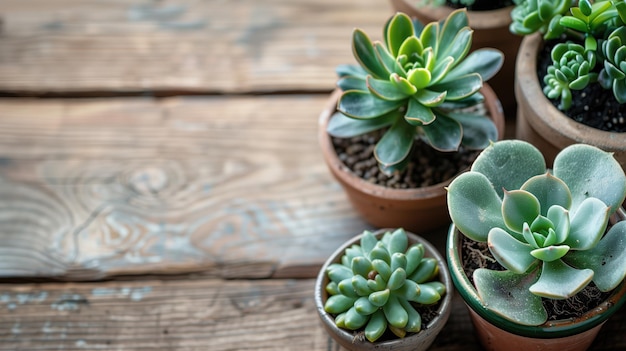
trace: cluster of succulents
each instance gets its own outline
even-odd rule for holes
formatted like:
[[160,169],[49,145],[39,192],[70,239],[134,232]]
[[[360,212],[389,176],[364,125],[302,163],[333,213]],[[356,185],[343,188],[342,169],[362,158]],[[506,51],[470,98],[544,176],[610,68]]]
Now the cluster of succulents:
[[479,92],[485,80],[497,73],[503,63],[503,53],[493,49],[480,49],[469,53],[472,40],[472,31],[468,25],[466,9],[453,11],[443,22],[434,22],[423,26],[401,13],[392,16],[385,25],[383,33],[384,43],[372,41],[363,31],[356,29],[353,34],[352,45],[354,56],[360,65],[341,65],[336,69],[340,78],[337,84],[343,92],[338,104],[338,111],[331,119],[327,129],[329,134],[336,137],[352,137],[383,128],[388,128],[373,151],[381,169],[386,174],[406,168],[415,140],[420,139],[439,151],[457,151],[461,145],[469,149],[482,149],[497,138],[497,130],[494,124],[484,112],[470,113],[458,113],[458,109],[480,103],[484,98]]
[[626,196],[626,177],[621,167],[611,154],[589,145],[579,144],[566,147],[556,157],[552,171],[548,173],[542,154],[531,144],[516,140],[507,140],[494,143],[483,151],[476,160],[470,172],[462,174],[451,183],[448,189],[448,207],[453,222],[464,235],[473,240],[487,243],[491,253],[504,270],[477,269],[472,276],[478,293],[487,308],[517,323],[525,325],[539,325],[547,321],[547,313],[542,304],[542,298],[565,299],[575,295],[592,282],[600,291],[610,291],[623,281],[626,275],[626,221],[621,221],[607,229],[610,216],[618,210]]
[[353,330],[363,329],[366,339],[373,342],[379,339],[387,329],[399,337],[404,337],[408,333],[420,332],[422,325],[422,318],[416,309],[415,305],[430,305],[438,302],[446,291],[445,285],[436,280],[439,273],[439,266],[436,258],[424,257],[425,251],[423,245],[419,243],[409,246],[407,234],[402,228],[391,232],[387,232],[379,239],[371,232],[365,230],[359,243],[346,249],[340,263],[335,263],[328,266],[327,273],[330,281],[326,287],[329,296],[324,307],[325,311],[334,315],[336,325],[344,329]]
[[560,99],[559,108],[566,111],[572,104],[571,90],[582,90],[590,84],[597,83],[605,89],[610,90],[620,104],[626,103],[626,64],[623,60],[626,56],[626,30],[623,25],[626,21],[626,2],[622,0],[600,0],[593,3],[589,0],[581,0],[575,3],[571,0],[518,0],[511,14],[512,21],[510,31],[521,36],[538,32],[543,34],[544,39],[565,40],[563,44],[556,45],[552,52],[552,63],[544,77],[545,95],[552,99]]

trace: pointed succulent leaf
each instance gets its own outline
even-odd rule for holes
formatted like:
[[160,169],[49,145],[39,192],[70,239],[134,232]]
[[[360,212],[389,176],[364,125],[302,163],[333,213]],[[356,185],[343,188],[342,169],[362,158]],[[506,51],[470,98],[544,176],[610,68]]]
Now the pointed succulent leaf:
[[524,239],[532,248],[537,249],[541,247],[539,240],[542,240],[532,232],[528,223],[524,223],[522,232],[522,236]]
[[613,93],[617,101],[621,104],[622,104],[626,103],[626,79],[622,79],[620,80],[615,80],[613,83]]
[[365,336],[370,342],[374,342],[380,338],[384,333],[387,328],[387,321],[383,311],[379,309],[379,310],[372,314],[369,321],[364,330]]
[[412,95],[416,93],[417,92],[417,88],[410,83],[406,78],[402,77],[395,73],[393,73],[390,77],[390,82],[395,85],[397,89],[407,95]]
[[439,272],[437,260],[433,258],[424,258],[415,270],[407,279],[411,280],[419,284],[432,280]]
[[372,265],[369,259],[363,256],[359,256],[361,257],[356,257],[352,259],[351,263],[351,267],[352,271],[355,275],[358,275],[363,277],[367,277],[369,272],[373,269]]
[[471,73],[464,76],[459,76],[456,80],[443,83],[439,83],[431,86],[430,89],[436,91],[447,92],[446,100],[450,100],[453,101],[462,99],[472,95],[481,89],[483,84],[481,76],[476,73]]
[[411,301],[415,299],[420,293],[420,285],[410,279],[406,279],[404,284],[394,292],[402,299],[405,299]]
[[364,253],[367,254],[375,247],[378,242],[378,240],[374,234],[371,231],[365,230],[362,235],[360,241],[360,245]]
[[407,257],[404,253],[397,252],[392,255],[391,262],[391,267],[392,271],[394,271],[399,268],[403,268],[406,272],[407,262],[408,262]]
[[369,75],[366,80],[366,85],[368,90],[379,98],[385,100],[394,101],[398,101],[406,99],[408,95],[406,94],[393,83],[391,81],[387,80],[376,79]]
[[405,255],[407,262],[405,269],[407,273],[407,275],[411,275],[417,267],[421,261],[424,256],[425,250],[423,244],[419,243],[411,246],[407,251]]
[[584,288],[592,279],[595,273],[590,269],[576,269],[566,264],[561,260],[556,260],[551,262],[543,262],[541,273],[538,281],[529,288],[530,292],[539,296],[554,299],[565,299],[574,295]]
[[558,205],[552,205],[548,210],[547,214],[547,218],[554,224],[555,242],[556,244],[564,243],[570,234],[571,227],[569,215],[569,211],[562,207]]
[[404,118],[398,118],[392,126],[387,131],[375,146],[374,154],[378,162],[384,166],[398,164],[407,158],[410,153],[414,140],[415,128],[406,122]]
[[441,105],[445,100],[448,92],[439,92],[433,91],[426,89],[422,89],[414,95],[414,98],[422,105],[426,107],[435,107]]
[[338,283],[338,289],[341,295],[357,298],[359,296],[354,289],[352,283],[352,278],[347,278]]
[[446,287],[445,286],[442,282],[438,281],[431,281],[422,284],[419,286],[424,286],[424,285],[432,287],[441,295],[443,296],[444,295],[446,291]]
[[[470,49],[472,41],[472,35],[473,31],[469,27],[459,28],[452,41],[447,42],[445,41],[440,42],[439,52],[437,53],[437,57],[443,58],[444,57],[452,57],[455,63],[460,62],[468,53]],[[446,35],[446,25],[443,30],[442,35]]]
[[385,289],[380,291],[376,291],[369,295],[368,299],[369,299],[371,303],[379,307],[381,307],[387,303],[391,295],[390,291],[389,289]]
[[365,80],[359,77],[350,76],[346,76],[341,78],[337,81],[337,86],[343,91],[352,90],[367,91],[367,86]]
[[571,16],[564,16],[559,21],[562,26],[572,29],[579,32],[586,33],[588,32],[588,27],[586,22],[578,18]]
[[538,278],[539,269],[535,269],[529,275],[524,275],[516,274],[510,271],[495,271],[483,268],[479,268],[474,272],[473,276],[479,296],[487,308],[499,315],[516,323],[524,325],[539,325],[544,323],[547,319],[547,313],[542,304],[541,298],[529,292],[529,288]]
[[352,277],[352,284],[355,292],[360,296],[366,296],[372,293],[373,291],[368,285],[367,280],[364,276],[358,275],[356,275]]
[[387,49],[382,43],[378,42],[374,42],[373,47],[379,61],[386,70],[392,74],[396,74],[402,76],[406,76],[406,72],[402,66],[395,57],[391,55]]
[[437,22],[431,22],[426,25],[423,29],[420,35],[420,39],[422,43],[425,48],[431,47],[435,52],[438,48],[439,26]]
[[408,245],[408,238],[404,229],[400,228],[395,230],[390,234],[389,241],[387,245],[390,254],[399,253],[403,253],[407,251]]
[[408,108],[405,114],[404,119],[409,123],[414,126],[419,126],[431,124],[435,121],[436,117],[433,110],[429,107],[421,104],[416,98],[412,97],[408,99]]
[[404,103],[401,101],[390,101],[381,99],[367,92],[353,90],[344,92],[339,101],[338,106],[339,111],[351,117],[359,119],[367,119],[381,116],[399,108]]
[[570,247],[566,245],[552,245],[554,246],[549,246],[533,250],[529,253],[535,258],[545,262],[551,262],[560,259],[569,252]]
[[463,135],[461,124],[457,121],[442,113],[436,111],[432,111],[435,113],[436,117],[435,121],[421,128],[423,133],[423,140],[429,145],[435,149],[444,152],[457,151],[462,140],[462,133]]
[[389,72],[379,61],[375,52],[371,41],[368,35],[359,29],[353,31],[352,48],[354,56],[361,66],[369,73],[377,78],[384,78],[389,76]]
[[397,268],[391,275],[388,281],[387,288],[393,291],[401,287],[405,283],[406,279],[406,271],[402,268]]
[[368,279],[367,283],[369,288],[373,291],[375,291],[375,292],[384,290],[386,286],[386,281],[380,275],[376,275],[374,279]]
[[626,195],[626,177],[623,170],[612,154],[593,146],[582,144],[574,144],[562,150],[556,157],[554,161],[553,174],[567,184],[572,194],[572,209],[576,209],[587,197],[595,197],[611,207],[611,214],[624,202]]
[[430,84],[432,85],[440,83],[444,81],[450,81],[446,78],[450,73],[455,63],[452,57],[449,56],[444,58],[437,61],[432,69],[431,74],[431,80]]
[[412,21],[406,14],[398,13],[390,19],[390,23],[386,26],[384,34],[389,51],[394,56],[398,56],[402,45],[406,39],[414,35],[414,30]]
[[489,146],[491,142],[498,140],[498,132],[494,122],[488,116],[469,113],[450,112],[448,116],[460,123],[462,128],[463,134],[461,144],[469,149],[477,150],[481,150]]
[[489,48],[477,49],[471,53],[462,61],[451,70],[441,81],[441,83],[447,82],[451,82],[462,76],[472,73],[478,73],[484,82],[490,79],[499,71],[503,64],[504,60],[504,56],[502,52],[498,50]]
[[350,278],[353,274],[352,270],[348,267],[340,264],[335,263],[327,266],[327,274],[330,280],[334,282],[338,283],[345,279]]
[[326,285],[325,290],[331,295],[335,295],[340,294],[337,283],[333,281],[331,281]]
[[448,15],[441,25],[439,37],[439,53],[438,57],[453,56],[447,52],[454,49],[452,47],[464,46],[468,41],[471,46],[471,29],[468,37],[459,38],[457,34],[469,30],[469,24],[467,14],[467,10],[463,8],[455,10]]
[[389,281],[389,279],[392,273],[390,266],[387,262],[386,262],[382,260],[376,259],[372,261],[372,265],[374,269],[378,274],[384,281]]
[[537,199],[541,205],[541,215],[546,216],[549,208],[554,205],[558,205],[564,208],[570,208],[571,204],[571,194],[569,189],[563,181],[546,172],[546,173],[532,177],[523,184],[520,189],[532,193]]
[[500,228],[492,228],[489,233],[488,238],[489,248],[495,259],[503,266],[513,272],[520,274],[525,273],[533,264],[536,260],[530,253],[533,249],[530,245],[521,242],[514,238],[507,232]]
[[391,257],[388,251],[383,243],[379,242],[378,242],[374,248],[371,251],[369,255],[369,259],[371,260],[378,259],[388,262],[390,261]]
[[421,42],[416,36],[411,36],[405,39],[400,48],[397,56],[401,55],[405,55],[410,58],[413,54],[421,55],[424,48]]
[[454,179],[448,187],[447,200],[449,212],[452,220],[462,233],[471,239],[476,241],[483,242],[487,241],[489,231],[495,227],[504,228],[505,226],[501,210],[501,200],[486,176],[478,172],[466,172]]
[[484,174],[489,180],[500,197],[503,197],[503,189],[519,189],[525,181],[535,175],[546,173],[546,165],[543,156],[539,150],[531,144],[517,140],[504,140],[493,144],[483,150],[472,165],[472,170]]
[[386,127],[392,124],[396,120],[401,117],[399,111],[393,111],[382,116],[365,120],[360,120],[348,117],[338,111],[330,118],[327,128],[327,132],[334,137],[349,138],[360,135]]
[[350,76],[357,78],[365,79],[365,78],[369,73],[360,66],[353,64],[341,64],[336,67],[335,71],[339,78]]
[[408,301],[402,299],[398,299],[400,303],[407,313],[408,319],[406,326],[403,328],[408,332],[416,333],[420,331],[421,329],[422,320],[421,316],[415,309]]
[[522,233],[523,225],[525,223],[532,223],[536,217],[540,214],[540,202],[530,193],[523,190],[512,190],[512,191],[504,193],[504,198],[502,204],[502,213],[506,226],[510,229],[518,233]]
[[573,250],[588,250],[596,245],[604,233],[608,224],[609,214],[609,208],[601,201],[595,198],[586,198],[581,204],[572,216],[570,233],[564,243],[571,246]]
[[593,282],[602,291],[609,291],[615,288],[621,282],[626,278],[626,221],[621,221],[614,225],[594,248],[586,251],[571,251],[563,260],[573,266],[581,269],[586,268],[593,270],[594,274]]
[[389,299],[383,307],[383,311],[386,317],[389,324],[395,327],[400,328],[404,328],[408,321],[408,315],[406,311],[399,302],[397,297],[394,295],[390,295]]

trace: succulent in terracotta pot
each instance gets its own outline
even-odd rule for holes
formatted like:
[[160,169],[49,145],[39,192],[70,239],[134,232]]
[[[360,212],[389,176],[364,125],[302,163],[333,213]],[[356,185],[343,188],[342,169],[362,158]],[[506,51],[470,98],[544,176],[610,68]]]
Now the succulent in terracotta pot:
[[[430,244],[423,239],[403,229],[385,230],[374,232],[366,231],[337,250],[320,270],[316,284],[316,302],[325,327],[338,342],[368,348],[386,347],[393,349],[427,348],[444,325],[450,312],[450,300],[449,291],[451,284],[446,267],[442,267],[443,259]],[[429,307],[434,311],[428,319],[422,317],[421,312]]]
[[490,253],[501,269],[477,268],[473,274],[473,282],[480,303],[485,309],[506,320],[522,326],[540,326],[549,331],[548,314],[543,303],[544,299],[562,300],[572,297],[591,284],[603,292],[622,290],[626,271],[626,220],[609,225],[609,218],[618,211],[626,196],[626,175],[612,155],[593,146],[582,144],[571,145],[560,152],[555,159],[553,169],[547,170],[543,156],[533,145],[520,140],[507,140],[494,143],[479,155],[470,171],[459,176],[448,186],[448,206],[454,227],[472,241],[486,243]]
[[442,23],[434,22],[421,26],[402,13],[397,13],[386,24],[383,34],[385,42],[372,42],[367,34],[358,29],[353,32],[352,48],[359,65],[341,65],[336,69],[340,79],[337,84],[343,92],[338,103],[338,111],[329,122],[327,130],[330,135],[338,137],[351,137],[384,128],[388,128],[384,135],[376,145],[374,153],[381,169],[387,174],[406,167],[414,143],[418,138],[439,151],[457,151],[460,145],[473,149],[482,149],[497,138],[497,130],[492,120],[483,113],[470,114],[457,112],[459,108],[475,105],[482,100],[481,89],[484,81],[493,76],[499,69],[503,61],[502,53],[493,49],[480,49],[468,55],[473,31],[469,28],[465,9],[452,12]]

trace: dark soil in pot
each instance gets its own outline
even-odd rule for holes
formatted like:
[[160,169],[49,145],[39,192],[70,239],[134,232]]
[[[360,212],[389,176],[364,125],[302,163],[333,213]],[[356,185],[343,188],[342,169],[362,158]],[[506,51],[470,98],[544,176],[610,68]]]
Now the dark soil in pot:
[[[597,129],[605,131],[622,133],[626,131],[626,104],[620,105],[615,98],[611,90],[606,90],[596,83],[592,83],[582,90],[572,90],[572,105],[568,110],[562,111],[566,116],[578,122]],[[549,41],[544,46],[537,59],[537,73],[542,90],[545,85],[543,79],[548,67],[552,62],[550,56],[551,49],[559,42],[553,41]],[[550,101],[558,110],[559,99]],[[597,63],[595,69],[599,72],[603,64]]]
[[[611,292],[602,292],[591,283],[576,295],[564,300],[541,299],[548,313],[548,321],[560,320],[580,317],[586,312],[598,306],[610,296]],[[489,250],[486,243],[481,243],[473,241],[461,235],[462,247],[462,256],[463,270],[473,285],[473,272],[478,268],[486,268],[494,270],[504,270],[504,268],[494,259]]]
[[374,155],[374,149],[375,145],[384,133],[383,129],[352,138],[332,138],[333,145],[340,160],[356,175],[372,183],[391,188],[403,189],[425,187],[446,181],[470,166],[478,154],[478,151],[461,149],[457,152],[439,152],[420,140],[414,143],[411,161],[404,171],[395,173],[389,176],[380,171]]

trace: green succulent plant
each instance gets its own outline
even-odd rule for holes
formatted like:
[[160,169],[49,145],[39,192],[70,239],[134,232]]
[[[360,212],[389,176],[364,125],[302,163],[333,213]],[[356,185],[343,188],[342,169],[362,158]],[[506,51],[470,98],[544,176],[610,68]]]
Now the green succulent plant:
[[422,319],[414,305],[430,305],[436,303],[446,292],[445,285],[436,280],[439,273],[439,267],[436,259],[424,256],[425,250],[423,245],[419,243],[408,246],[408,238],[404,229],[398,229],[392,232],[386,232],[379,241],[370,231],[364,231],[359,245],[356,244],[346,249],[340,263],[328,265],[327,274],[331,282],[325,287],[329,295],[324,307],[325,311],[335,315],[335,322],[338,327],[350,330],[364,329],[364,335],[371,342],[378,340],[388,328],[398,337],[403,337],[407,334],[421,331]]
[[383,31],[384,43],[373,41],[359,29],[354,30],[352,41],[353,54],[360,65],[341,65],[336,69],[340,78],[337,84],[344,91],[338,102],[337,112],[331,118],[327,130],[330,135],[338,137],[351,137],[384,128],[388,128],[376,146],[374,153],[382,171],[389,174],[397,169],[401,170],[407,165],[414,141],[419,138],[439,151],[455,151],[462,145],[470,149],[481,149],[487,146],[490,140],[497,140],[497,130],[492,121],[482,113],[459,113],[458,108],[474,105],[482,101],[484,97],[479,93],[484,81],[496,74],[503,63],[503,54],[495,49],[479,49],[468,55],[471,45],[472,31],[468,25],[466,10],[455,10],[443,21],[430,23],[425,26],[413,21],[405,14],[397,13],[388,20]]
[[607,231],[609,218],[622,204],[626,196],[626,177],[621,167],[611,154],[592,146],[581,144],[572,145],[562,150],[557,156],[552,170],[547,172],[542,154],[531,144],[516,140],[507,140],[494,143],[479,155],[470,171],[459,176],[448,186],[448,207],[454,225],[467,237],[475,241],[486,242],[494,258],[503,267],[502,271],[479,268],[474,272],[473,277],[477,292],[485,307],[510,320],[523,325],[539,325],[546,322],[547,314],[541,298],[566,299],[579,292],[591,282],[602,291],[611,291],[626,277],[626,221],[618,222]]
[[[544,94],[551,99],[560,99],[559,109],[566,110],[571,106],[572,101],[570,89],[580,90],[594,83],[599,83],[604,89],[611,89],[617,101],[621,104],[626,103],[626,65],[624,61],[626,54],[626,48],[620,49],[626,45],[626,29],[623,29],[626,22],[626,2],[622,0],[602,0],[598,1],[582,0],[575,2],[571,0],[519,0],[511,13],[512,22],[510,26],[510,32],[520,35],[526,35],[538,32],[543,34],[544,39],[563,40],[564,44],[557,44],[552,51],[552,64],[548,68],[543,80],[546,84]],[[571,68],[563,70],[563,66]],[[583,64],[586,60],[590,65]]]

